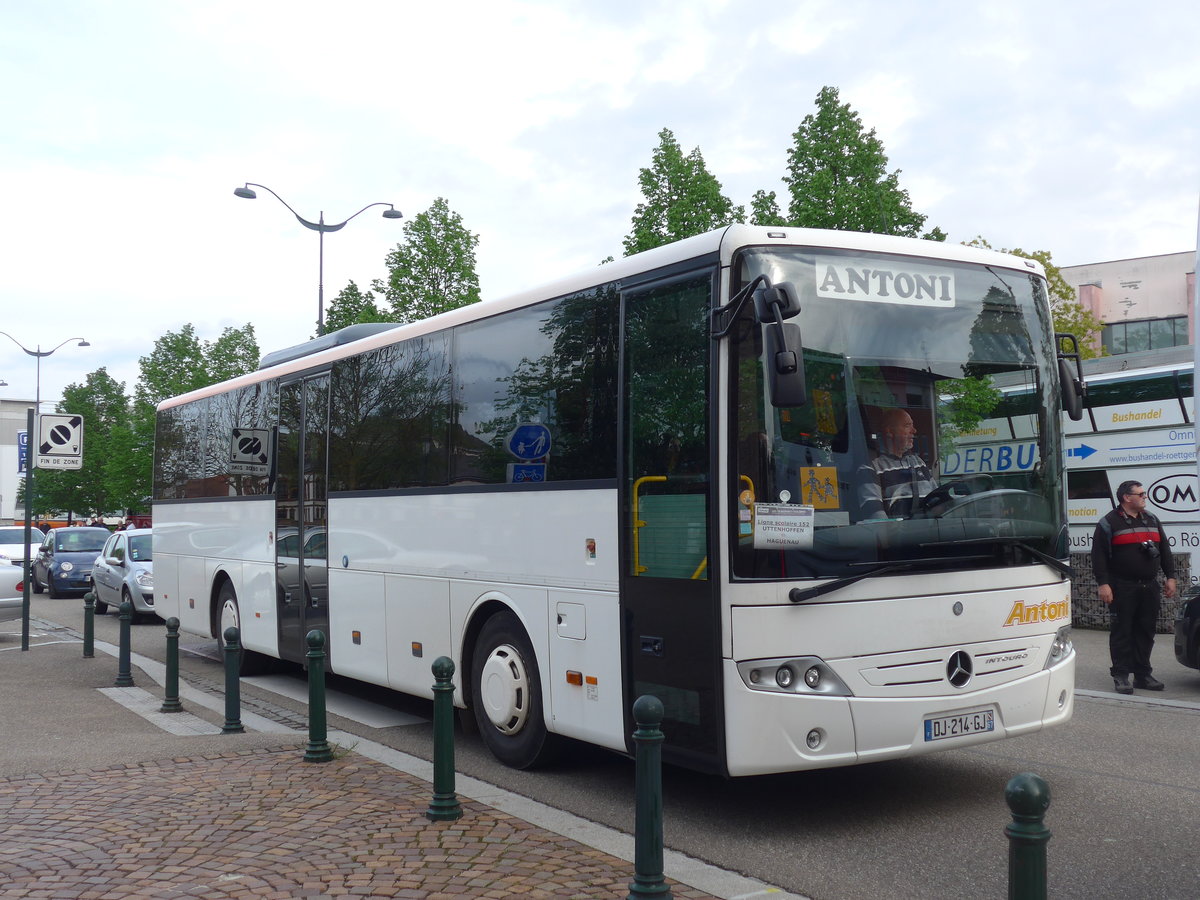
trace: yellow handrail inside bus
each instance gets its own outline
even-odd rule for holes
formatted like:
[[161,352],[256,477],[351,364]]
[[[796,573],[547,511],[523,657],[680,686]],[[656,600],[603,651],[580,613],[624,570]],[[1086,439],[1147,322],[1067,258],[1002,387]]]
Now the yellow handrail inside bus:
[[632,494],[633,538],[633,575],[637,576],[648,570],[640,564],[639,535],[639,529],[646,526],[647,522],[640,520],[639,509],[639,492],[642,484],[648,482],[667,482],[667,476],[644,476],[634,481]]

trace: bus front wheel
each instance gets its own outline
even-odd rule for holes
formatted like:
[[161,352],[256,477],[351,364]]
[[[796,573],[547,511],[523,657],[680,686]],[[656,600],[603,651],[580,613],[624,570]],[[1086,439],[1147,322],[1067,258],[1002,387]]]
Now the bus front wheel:
[[547,732],[544,721],[539,670],[531,644],[520,622],[511,612],[492,615],[483,626],[472,657],[472,707],[480,734],[491,753],[506,765],[521,769],[533,768],[551,762],[558,749],[558,739]]
[[[241,618],[236,592],[231,582],[225,581],[219,590],[217,602],[217,635],[218,651],[223,662],[226,644],[224,636],[225,630],[230,627],[237,627],[241,632]],[[239,674],[244,676],[262,674],[270,669],[271,659],[255,651],[247,650],[243,645],[240,650],[238,665]]]

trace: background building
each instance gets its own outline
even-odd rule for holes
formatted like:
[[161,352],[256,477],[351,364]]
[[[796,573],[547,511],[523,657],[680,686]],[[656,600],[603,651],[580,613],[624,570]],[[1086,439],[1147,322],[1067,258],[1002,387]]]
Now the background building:
[[18,471],[18,434],[27,431],[27,411],[35,406],[34,400],[0,399],[0,524],[12,524],[15,518],[24,521],[24,510],[17,506],[18,486],[24,478],[24,471]]
[[1062,276],[1075,291],[1080,304],[1095,314],[1105,324],[1100,341],[1109,354],[1115,355],[1170,347],[1194,343],[1194,326],[1191,300],[1195,276],[1195,251],[1176,253],[1060,268]]

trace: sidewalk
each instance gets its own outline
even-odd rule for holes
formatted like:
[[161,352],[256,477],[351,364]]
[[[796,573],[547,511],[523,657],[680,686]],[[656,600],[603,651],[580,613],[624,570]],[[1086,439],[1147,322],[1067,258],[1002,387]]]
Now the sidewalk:
[[[633,838],[460,775],[455,786],[465,814],[458,821],[432,823],[424,816],[432,796],[432,764],[352,735],[330,733],[339,750],[332,763],[304,763],[305,734],[256,716],[243,716],[247,735],[219,735],[223,715],[199,704],[212,696],[183,690],[185,713],[158,714],[162,693],[152,676],[157,663],[135,657],[135,688],[112,688],[117,663],[98,642],[95,660],[85,660],[72,632],[35,621],[29,651],[20,651],[19,622],[0,625],[0,747],[0,898],[252,898],[385,897],[408,898],[625,898],[633,875]],[[672,892],[676,898],[784,898],[795,896],[669,851],[664,855]]]

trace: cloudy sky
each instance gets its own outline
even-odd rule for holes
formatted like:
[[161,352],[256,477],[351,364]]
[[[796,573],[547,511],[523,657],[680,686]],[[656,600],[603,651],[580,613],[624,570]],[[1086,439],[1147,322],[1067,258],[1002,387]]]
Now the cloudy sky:
[[[264,352],[300,342],[314,334],[319,240],[265,191],[250,202],[231,193],[246,181],[268,185],[305,218],[339,222],[371,202],[390,202],[410,218],[442,195],[479,237],[478,267],[484,298],[497,297],[586,268],[620,249],[639,195],[636,178],[667,126],[686,151],[697,146],[734,203],[747,203],[756,189],[779,190],[791,137],[823,85],[833,85],[879,136],[915,207],[958,242],[983,234],[995,246],[1050,250],[1060,266],[1188,250],[1194,246],[1200,182],[1200,15],[1194,2],[1007,2],[981,12],[964,2],[645,0],[414,3],[403,0],[325,3],[204,0],[5,0],[0,6],[0,191],[0,328],[33,350],[83,336],[92,346],[67,345],[42,363],[41,395],[49,401],[102,365],[132,393],[141,358],[161,335],[191,322],[205,340],[250,321]],[[325,240],[325,303],[353,279],[363,288],[386,273],[384,257],[402,238],[403,221],[384,220],[374,208]],[[35,361],[0,336],[0,397],[33,398]]]

